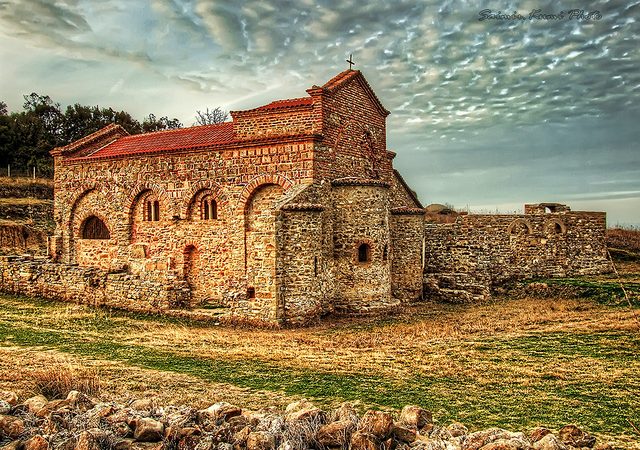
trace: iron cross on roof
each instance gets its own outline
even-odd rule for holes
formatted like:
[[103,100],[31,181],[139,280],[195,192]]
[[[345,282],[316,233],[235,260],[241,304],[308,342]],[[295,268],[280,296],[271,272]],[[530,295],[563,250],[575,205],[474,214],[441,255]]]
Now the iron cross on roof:
[[349,63],[349,70],[351,70],[353,64],[354,66],[355,64],[352,60],[352,55],[351,53],[349,59],[348,59],[345,61]]

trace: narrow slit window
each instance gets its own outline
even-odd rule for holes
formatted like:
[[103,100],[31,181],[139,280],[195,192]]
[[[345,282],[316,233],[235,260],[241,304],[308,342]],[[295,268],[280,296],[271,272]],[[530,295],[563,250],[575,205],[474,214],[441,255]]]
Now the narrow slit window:
[[255,288],[253,287],[249,287],[247,290],[247,298],[250,299],[254,299],[256,296]]
[[369,244],[363,243],[358,247],[358,262],[361,263],[367,263],[371,261],[371,247]]

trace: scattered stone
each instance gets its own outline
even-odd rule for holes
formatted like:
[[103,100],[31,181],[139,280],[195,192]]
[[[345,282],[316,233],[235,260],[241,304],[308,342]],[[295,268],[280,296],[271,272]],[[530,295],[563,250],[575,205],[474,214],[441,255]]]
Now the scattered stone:
[[126,438],[131,437],[133,436],[133,432],[131,428],[127,423],[123,422],[118,422],[114,424],[113,424],[111,428],[115,434],[116,435],[122,438]]
[[358,415],[356,411],[353,407],[351,403],[345,402],[340,405],[333,413],[333,417],[334,421],[351,421],[355,423],[359,420]]
[[42,395],[37,395],[24,401],[23,403],[27,408],[29,412],[35,414],[47,404],[48,402],[47,398]]
[[[447,426],[434,425],[430,413],[414,405],[404,408],[397,423],[388,412],[368,410],[361,418],[349,403],[343,404],[329,415],[331,422],[327,423],[327,414],[306,400],[291,403],[283,415],[274,408],[250,413],[228,403],[217,403],[204,410],[175,406],[159,407],[148,402],[129,405],[144,409],[139,410],[113,403],[98,403],[81,393],[73,390],[66,399],[46,402],[43,396],[32,397],[23,403],[10,407],[7,414],[0,414],[0,440],[4,445],[0,450],[99,450],[105,448],[121,450],[299,450],[308,448],[368,450],[525,450],[614,450],[608,443],[595,446],[595,438],[574,425],[564,426],[556,436],[547,428],[535,428],[526,438],[523,433],[494,428],[470,433],[462,423],[454,422]],[[5,412],[9,403],[5,400],[0,405]],[[37,415],[32,411],[40,405]]]
[[75,390],[73,390],[68,393],[66,400],[68,405],[76,408],[84,412],[93,408],[97,405],[90,397],[83,393]]
[[533,448],[536,450],[568,450],[567,446],[553,434],[547,433],[540,438],[536,442],[531,439],[533,443]]
[[481,447],[480,450],[528,450],[532,447],[530,444],[522,439],[515,438],[513,439],[497,439]]
[[541,427],[537,427],[530,433],[529,438],[532,443],[534,443],[538,441],[544,437],[552,433],[551,432],[548,428]]
[[463,436],[467,434],[468,434],[468,430],[466,426],[459,422],[454,422],[447,426],[446,429],[449,433],[451,437],[456,437]]
[[93,434],[87,431],[83,431],[79,436],[76,444],[74,450],[101,450],[99,445]]
[[380,443],[378,439],[372,434],[361,431],[357,431],[352,434],[350,444],[350,450],[380,450]]
[[9,413],[11,411],[12,407],[9,403],[4,400],[0,400],[0,413],[1,415],[5,415]]
[[128,405],[132,410],[141,411],[150,411],[155,408],[156,404],[155,400],[150,398],[141,399],[134,400]]
[[358,427],[358,431],[362,431],[373,435],[377,438],[382,440],[387,438],[391,433],[393,429],[393,419],[389,413],[378,411],[368,410],[361,419]]
[[164,425],[159,421],[149,418],[142,418],[137,420],[134,433],[134,439],[141,442],[157,442],[163,439],[164,433]]
[[247,436],[246,445],[247,450],[275,450],[275,438],[271,433],[265,432],[260,431],[258,432],[252,432]]
[[21,449],[23,444],[21,440],[15,440],[11,442],[1,447],[0,446],[0,450],[19,450]]
[[417,406],[413,405],[406,405],[402,410],[400,415],[399,422],[404,424],[410,427],[413,427],[419,430],[426,426],[428,424],[432,423],[432,413]]
[[558,431],[558,436],[561,441],[568,445],[575,447],[585,447],[592,448],[595,444],[595,437],[583,431],[575,425],[566,425]]
[[18,404],[18,396],[12,391],[0,391],[0,400],[7,402],[9,405],[14,406]]
[[3,434],[8,437],[14,439],[18,438],[25,430],[24,422],[20,419],[15,417],[4,415],[0,415],[0,434]]
[[126,438],[128,439],[123,439],[116,441],[113,447],[114,450],[131,450],[134,440],[132,439]]
[[29,439],[24,443],[24,450],[49,450],[49,445],[46,439],[39,435],[36,435]]
[[285,412],[285,420],[288,422],[309,421],[314,420],[312,421],[324,422],[326,418],[325,412],[315,406],[310,402],[305,399],[292,403],[287,406]]
[[498,428],[489,428],[489,429],[476,432],[467,435],[461,450],[478,450],[487,445],[495,441],[502,440],[509,440],[515,438],[524,438],[522,433],[514,433]]
[[396,424],[393,428],[393,435],[396,439],[407,443],[411,443],[415,441],[417,436],[416,431],[410,428],[406,427],[402,425]]
[[224,402],[219,402],[206,409],[197,412],[197,419],[200,423],[208,421],[227,421],[233,417],[240,416],[242,413],[242,409],[234,405]]
[[349,442],[351,433],[355,430],[355,426],[352,420],[341,420],[327,424],[319,428],[316,438],[322,445],[329,447],[337,447],[341,446],[343,447]]

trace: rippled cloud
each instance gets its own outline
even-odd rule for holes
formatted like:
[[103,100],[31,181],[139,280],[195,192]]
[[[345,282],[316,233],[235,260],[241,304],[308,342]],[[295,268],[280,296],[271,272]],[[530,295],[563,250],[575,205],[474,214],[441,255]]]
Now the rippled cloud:
[[[399,154],[396,161],[426,202],[479,203],[483,201],[499,204],[533,193],[542,198],[526,200],[556,200],[603,195],[633,195],[640,190],[640,178],[632,168],[639,167],[638,132],[640,81],[640,0],[597,2],[598,19],[570,19],[568,11],[585,9],[583,1],[510,1],[494,3],[487,20],[479,20],[490,6],[481,1],[408,1],[380,2],[288,0],[227,2],[207,0],[90,1],[86,0],[0,0],[0,38],[4,47],[20,44],[20,51],[8,52],[11,66],[5,77],[22,78],[47,72],[52,91],[70,77],[77,89],[68,92],[69,101],[82,101],[85,94],[76,81],[87,75],[87,90],[100,88],[114,100],[139,104],[144,93],[148,111],[158,107],[173,107],[176,116],[215,103],[231,109],[257,106],[261,101],[304,95],[304,88],[323,82],[346,67],[345,57],[353,53],[357,68],[362,70],[391,114],[389,121],[389,143]],[[3,79],[2,95],[6,97],[13,83]],[[563,13],[561,21],[540,16]],[[515,13],[522,15],[526,20],[503,19]],[[39,49],[38,58],[27,54],[30,48]],[[499,183],[518,182],[507,190]],[[527,18],[536,9],[538,17]]]

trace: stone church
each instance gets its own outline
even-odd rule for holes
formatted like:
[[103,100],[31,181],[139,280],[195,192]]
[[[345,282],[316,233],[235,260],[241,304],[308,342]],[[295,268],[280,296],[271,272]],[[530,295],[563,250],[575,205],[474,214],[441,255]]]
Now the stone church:
[[120,126],[112,125],[64,147],[54,149],[56,234],[49,239],[49,262],[0,259],[0,277],[5,291],[136,310],[222,309],[231,320],[278,324],[303,324],[332,312],[357,312],[379,311],[427,297],[456,301],[487,299],[493,286],[506,280],[540,276],[565,276],[609,271],[604,238],[605,213],[572,211],[564,205],[550,204],[527,205],[523,215],[460,215],[444,221],[425,210],[392,164],[396,154],[386,147],[386,118],[389,114],[359,70],[345,70],[321,86],[312,86],[304,97],[277,101],[253,109],[231,112],[232,122],[130,136]]
[[58,262],[98,267],[112,272],[125,271],[151,282],[185,281],[190,295],[177,306],[194,307],[217,305],[228,307],[237,315],[271,321],[299,322],[335,310],[373,310],[420,298],[422,290],[422,206],[393,167],[394,152],[387,150],[385,121],[388,113],[359,70],[345,70],[322,86],[308,88],[306,97],[276,101],[254,109],[231,112],[232,122],[130,136],[115,124],[51,153],[55,159],[55,219],[58,230],[51,249]]

